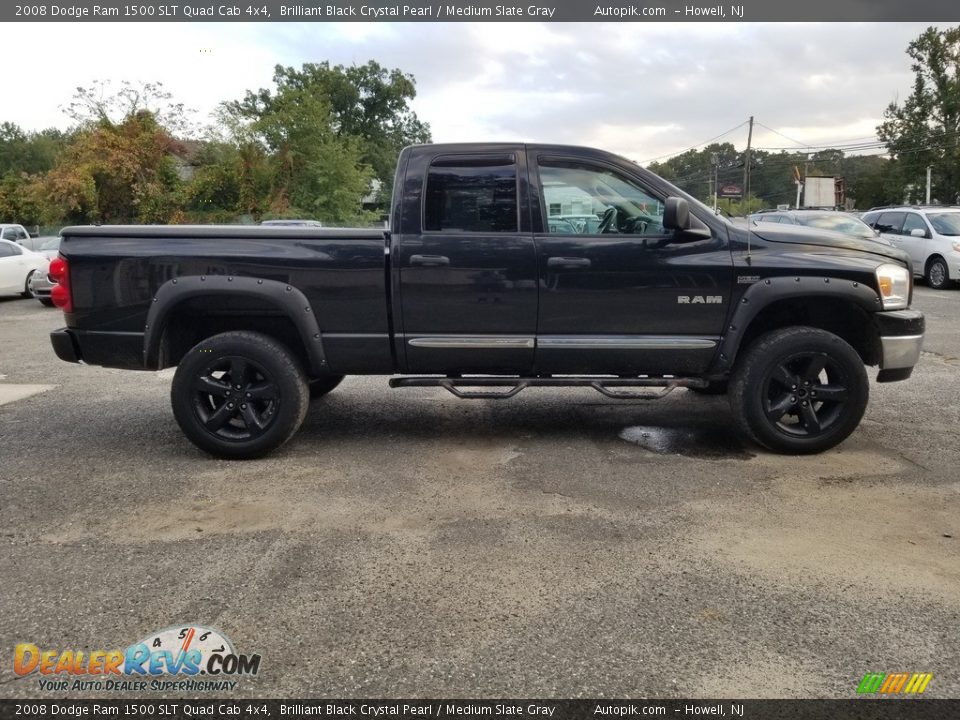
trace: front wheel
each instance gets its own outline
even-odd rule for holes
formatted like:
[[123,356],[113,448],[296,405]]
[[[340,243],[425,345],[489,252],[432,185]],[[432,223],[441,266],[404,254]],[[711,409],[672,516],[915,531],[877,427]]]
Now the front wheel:
[[27,298],[31,298],[35,297],[31,287],[31,282],[34,275],[35,271],[30,271],[26,277],[23,293],[22,291],[21,296]]
[[176,371],[171,388],[171,401],[175,418],[183,432],[195,445],[213,455],[229,459],[246,459],[260,457],[282,445],[297,431],[307,412],[309,395],[306,376],[300,364],[287,347],[268,336],[255,332],[239,331],[219,334],[202,341],[185,354]]
[[929,287],[939,290],[948,288],[950,284],[948,267],[944,259],[937,257],[930,261],[927,269],[926,278]]
[[863,417],[869,396],[869,383],[863,363],[856,351],[840,337],[817,328],[796,327],[772,331],[758,338],[743,353],[731,379],[729,397],[733,414],[742,431],[771,450],[782,453],[801,454],[822,452],[840,443],[850,435]]

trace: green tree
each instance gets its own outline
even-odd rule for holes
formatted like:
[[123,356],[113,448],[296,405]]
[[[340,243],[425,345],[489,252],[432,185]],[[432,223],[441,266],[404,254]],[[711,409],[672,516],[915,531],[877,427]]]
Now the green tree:
[[373,60],[363,65],[347,66],[331,66],[328,62],[304,64],[300,69],[276,65],[274,76],[277,91],[262,89],[257,92],[248,92],[243,100],[227,104],[228,110],[236,116],[253,120],[285,112],[284,99],[291,97],[308,98],[325,107],[324,115],[333,136],[359,151],[361,162],[371,168],[381,187],[381,199],[389,201],[398,153],[406,145],[431,142],[429,126],[421,121],[410,107],[410,102],[417,96],[414,77],[397,69],[386,69]]
[[915,196],[920,196],[925,185],[926,167],[931,166],[933,197],[941,202],[952,203],[960,202],[960,27],[942,30],[930,27],[909,44],[906,52],[911,59],[914,82],[912,92],[902,104],[893,101],[886,109],[883,122],[876,129],[896,161],[894,171],[903,189],[915,188]]

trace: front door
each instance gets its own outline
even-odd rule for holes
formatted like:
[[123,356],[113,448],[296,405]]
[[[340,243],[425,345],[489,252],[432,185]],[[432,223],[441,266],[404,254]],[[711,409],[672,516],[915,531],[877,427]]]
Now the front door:
[[660,374],[697,373],[706,368],[716,351],[731,298],[732,262],[725,236],[681,242],[661,225],[664,199],[626,170],[600,162],[544,155],[530,160],[536,171],[542,217],[535,238],[538,247],[540,292],[535,370],[544,373]]
[[521,218],[526,190],[525,160],[519,148],[514,152],[418,156],[424,166],[407,168],[407,177],[426,178],[422,185],[405,189],[407,207],[423,206],[422,216],[404,215],[398,243],[398,258],[403,327],[398,330],[398,351],[402,348],[408,372],[455,375],[467,373],[527,374],[532,369],[537,316],[536,253],[528,217]]

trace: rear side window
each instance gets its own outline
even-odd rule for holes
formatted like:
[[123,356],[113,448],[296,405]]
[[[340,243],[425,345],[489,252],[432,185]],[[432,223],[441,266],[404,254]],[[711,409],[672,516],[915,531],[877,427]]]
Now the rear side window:
[[884,233],[899,234],[903,224],[905,213],[901,212],[886,212],[881,214],[876,223],[875,227],[879,232]]
[[461,159],[452,161],[437,160],[430,168],[427,179],[424,207],[424,231],[495,233],[518,231],[517,171],[514,163],[503,158],[468,160]]
[[22,254],[18,252],[19,248],[17,246],[7,242],[0,242],[0,257],[7,257]]

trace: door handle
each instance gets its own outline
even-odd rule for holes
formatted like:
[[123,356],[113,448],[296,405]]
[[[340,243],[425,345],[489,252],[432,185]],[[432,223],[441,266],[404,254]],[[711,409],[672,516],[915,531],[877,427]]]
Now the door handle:
[[547,267],[551,269],[585,269],[591,267],[591,260],[587,258],[569,257],[550,257],[547,261]]
[[451,263],[449,257],[440,255],[422,255],[416,254],[410,256],[410,265],[424,266],[426,267],[447,266]]

